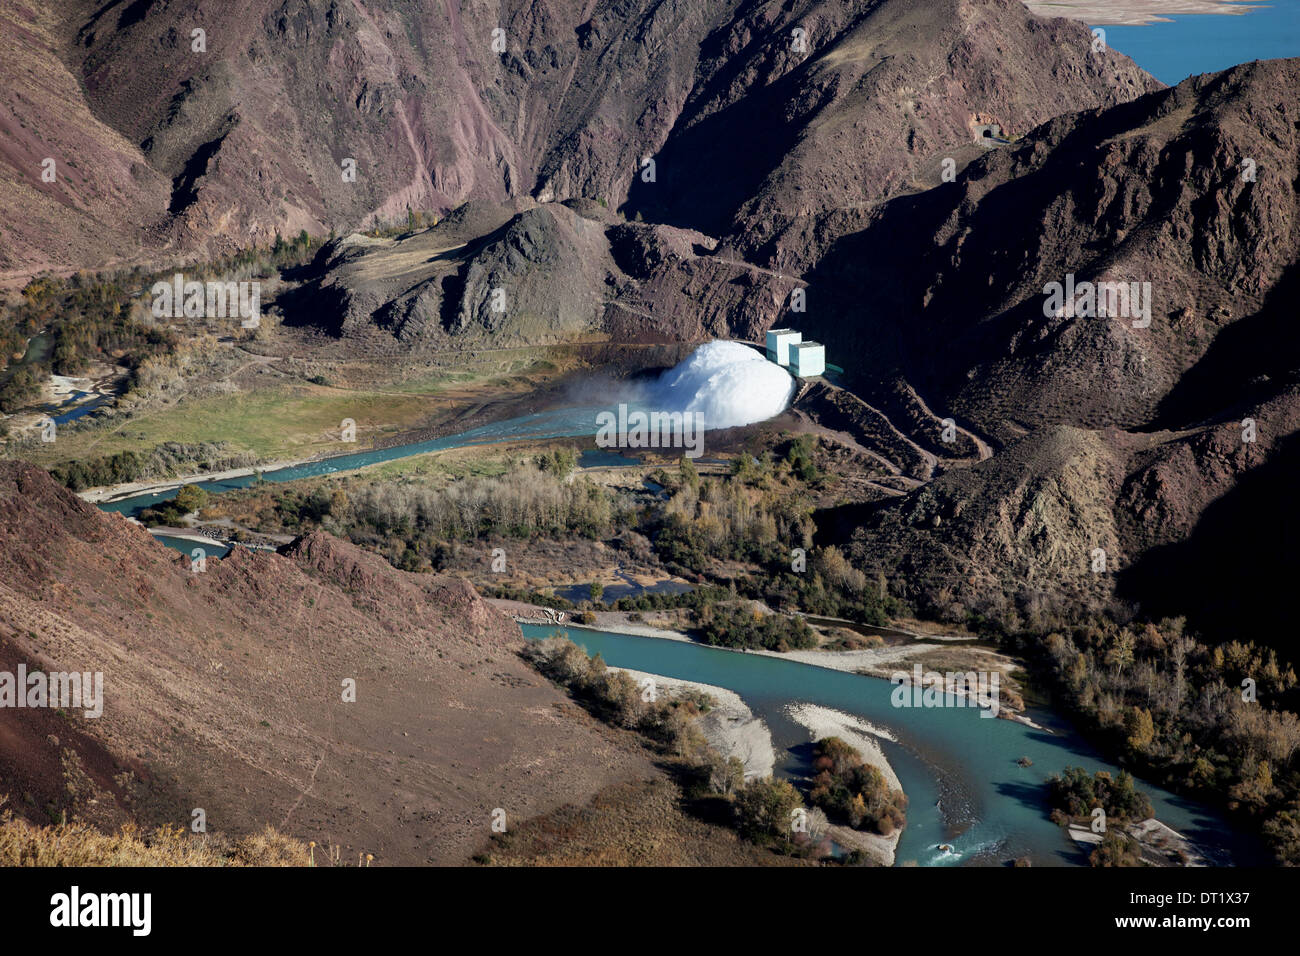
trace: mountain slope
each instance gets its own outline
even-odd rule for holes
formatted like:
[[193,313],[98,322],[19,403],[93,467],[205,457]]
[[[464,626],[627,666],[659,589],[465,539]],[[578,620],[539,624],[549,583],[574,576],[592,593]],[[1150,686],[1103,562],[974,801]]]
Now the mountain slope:
[[[1300,356],[1294,324],[1282,319],[1300,255],[1296,185],[1300,174],[1300,60],[1254,63],[1194,79],[1114,108],[1058,117],[1009,148],[992,152],[963,171],[955,183],[888,203],[867,228],[842,239],[806,278],[826,294],[806,322],[831,351],[851,361],[854,376],[869,383],[902,374],[933,402],[957,412],[987,434],[1007,440],[1038,424],[1059,423],[1086,427],[1188,424],[1214,410],[1210,395],[1180,385],[1183,376],[1207,360],[1222,375],[1231,339],[1239,386],[1246,368],[1290,370]],[[1083,281],[1149,282],[1151,326],[1135,328],[1132,320],[1044,315],[1046,284],[1065,281],[1068,273]]]
[[[808,278],[831,293],[827,309],[809,313],[809,325],[848,366],[865,392],[891,408],[887,383],[904,379],[941,415],[947,410],[1002,446],[996,456],[878,507],[854,533],[854,553],[863,564],[892,574],[918,603],[970,609],[1010,595],[1139,602],[1148,613],[1182,614],[1214,637],[1276,632],[1284,623],[1276,605],[1244,597],[1293,562],[1297,531],[1279,489],[1296,481],[1294,446],[1300,422],[1300,333],[1293,322],[1300,235],[1296,188],[1300,175],[1300,60],[1259,62],[1194,79],[1111,109],[1058,117],[1011,146],[971,164],[953,184],[886,204],[868,228],[843,239]],[[1044,315],[1044,286],[1069,274],[1085,279],[1151,283],[1151,325],[1135,328],[1132,318]],[[1106,571],[1094,572],[1093,549],[1106,551]],[[871,289],[869,308],[851,289]]]
[[[978,153],[974,124],[991,120],[1018,134],[1056,112],[1121,102],[1158,85],[1121,54],[1090,51],[1088,31],[1078,23],[1035,18],[1016,0],[805,0],[792,6],[771,0],[636,0],[625,3],[386,4],[368,0],[314,4],[299,0],[249,0],[216,6],[185,2],[59,0],[50,15],[18,14],[0,22],[0,42],[17,50],[37,22],[46,37],[41,69],[60,75],[56,95],[14,102],[13,113],[44,144],[56,142],[69,108],[95,117],[84,126],[113,138],[136,166],[102,165],[91,142],[62,142],[60,156],[105,178],[96,188],[139,192],[143,215],[119,215],[112,228],[155,251],[217,253],[307,230],[315,234],[406,218],[409,209],[442,214],[465,201],[585,199],[735,240],[737,258],[802,263],[816,222],[827,209],[860,209],[909,185],[937,155]],[[84,221],[72,221],[12,237],[3,252],[14,266],[47,261],[82,266],[123,245],[93,242]],[[642,181],[643,160],[654,157],[661,173],[653,185]],[[15,157],[12,180],[30,182],[30,161]]]
[[0,280],[53,267],[127,260],[142,253],[149,226],[164,217],[169,185],[165,177],[151,167],[137,144],[95,116],[85,101],[78,80],[59,59],[58,17],[44,4],[4,4],[0,14]]
[[[394,571],[384,560],[320,533],[301,539],[281,554],[237,551],[193,574],[188,560],[156,543],[142,528],[90,507],[32,466],[0,461],[0,647],[4,666],[104,672],[104,715],[96,720],[33,709],[0,709],[0,768],[11,808],[45,822],[62,811],[110,825],[126,818],[188,826],[194,808],[205,809],[209,830],[231,834],[255,832],[268,822],[293,835],[372,853],[383,863],[460,863],[487,838],[494,807],[516,820],[589,798],[604,786],[655,774],[640,748],[595,722],[516,657],[522,640],[514,623],[482,602],[466,582]],[[345,678],[356,681],[356,702],[343,702]]]
[[[1059,113],[1119,103],[1160,86],[1126,57],[1111,50],[1092,51],[1089,30],[1075,21],[1036,18],[1017,0],[894,1],[803,4],[792,17],[779,14],[773,4],[759,5],[710,39],[697,83],[661,154],[662,177],[653,185],[634,180],[630,205],[647,216],[727,237],[740,258],[784,270],[807,268],[842,224],[825,220],[836,209],[852,220],[886,197],[933,183],[942,157],[953,157],[960,165],[979,153],[977,124],[996,123],[1007,136],[1018,136]],[[808,53],[793,52],[791,30],[798,25],[808,30]]]

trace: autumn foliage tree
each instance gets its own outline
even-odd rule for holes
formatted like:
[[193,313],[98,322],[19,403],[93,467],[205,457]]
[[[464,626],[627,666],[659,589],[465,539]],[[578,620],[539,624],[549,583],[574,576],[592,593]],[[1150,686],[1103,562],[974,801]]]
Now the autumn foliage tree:
[[883,774],[876,768],[865,763],[860,752],[839,737],[832,736],[816,741],[813,754],[813,777],[809,801],[826,811],[829,817],[842,819],[856,829],[869,829],[887,836],[905,825],[906,798],[901,790],[891,790]]

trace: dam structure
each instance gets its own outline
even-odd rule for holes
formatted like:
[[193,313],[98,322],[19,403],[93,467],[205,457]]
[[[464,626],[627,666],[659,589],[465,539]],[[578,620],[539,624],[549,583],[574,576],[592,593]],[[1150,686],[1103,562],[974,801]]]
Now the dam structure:
[[766,352],[768,360],[788,369],[796,378],[807,379],[822,376],[826,372],[825,351],[824,345],[811,341],[804,341],[802,332],[792,329],[770,329],[766,334]]

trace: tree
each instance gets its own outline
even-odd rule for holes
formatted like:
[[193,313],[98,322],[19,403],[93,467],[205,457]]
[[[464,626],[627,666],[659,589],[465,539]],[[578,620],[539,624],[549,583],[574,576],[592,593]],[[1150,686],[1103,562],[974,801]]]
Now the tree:
[[862,794],[858,793],[853,795],[848,804],[847,812],[850,826],[856,829],[861,826],[867,815],[867,808],[866,803]]
[[790,837],[792,812],[803,805],[798,791],[787,781],[767,777],[750,781],[737,792],[734,805],[738,830],[751,839],[778,836]]
[[790,467],[792,473],[805,483],[814,481],[820,476],[820,472],[815,463],[815,440],[811,435],[803,434],[792,440],[786,454],[786,460]]
[[740,758],[733,756],[724,758],[715,751],[711,750],[709,762],[709,786],[712,791],[725,795],[731,795],[744,785],[744,765]]
[[1106,655],[1106,661],[1115,671],[1117,675],[1122,675],[1124,670],[1134,662],[1135,637],[1126,627],[1116,637],[1113,645]]
[[1155,730],[1153,720],[1150,712],[1138,707],[1132,707],[1125,719],[1125,728],[1128,746],[1135,751],[1145,751],[1155,738]]
[[1229,808],[1234,809],[1241,805],[1249,810],[1258,811],[1264,809],[1272,799],[1276,797],[1278,791],[1274,785],[1271,768],[1267,762],[1248,757],[1242,767],[1240,781],[1229,788]]
[[820,550],[817,556],[817,569],[829,585],[838,590],[847,591],[854,595],[859,595],[865,590],[866,584],[865,574],[851,565],[838,548],[832,545]]
[[1131,867],[1140,865],[1140,848],[1135,840],[1115,829],[1111,829],[1106,832],[1101,842],[1089,857],[1092,867]]
[[209,499],[208,492],[193,483],[182,486],[177,493],[174,500],[177,507],[182,509],[185,514],[201,510],[207,503]]
[[808,813],[806,818],[807,834],[812,844],[819,844],[827,834],[830,825],[826,814],[819,808],[814,807]]
[[1283,810],[1264,824],[1263,832],[1272,844],[1278,861],[1284,865],[1300,866],[1300,810]]
[[853,768],[863,763],[861,753],[841,738],[836,736],[819,739],[814,746],[814,769],[829,769],[833,775],[839,776]]
[[680,460],[679,470],[682,481],[688,487],[697,495],[700,489],[700,476],[692,461],[684,455]]

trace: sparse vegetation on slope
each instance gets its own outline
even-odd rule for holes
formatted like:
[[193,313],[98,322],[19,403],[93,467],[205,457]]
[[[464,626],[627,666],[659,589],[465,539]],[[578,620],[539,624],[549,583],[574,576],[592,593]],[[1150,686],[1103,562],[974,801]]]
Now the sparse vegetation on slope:
[[0,821],[0,866],[63,867],[211,867],[234,866],[280,867],[312,865],[308,846],[269,827],[258,834],[233,840],[193,836],[178,827],[160,827],[147,831],[129,824],[116,833],[107,834],[87,825],[75,823],[46,826],[36,826],[7,813]]

